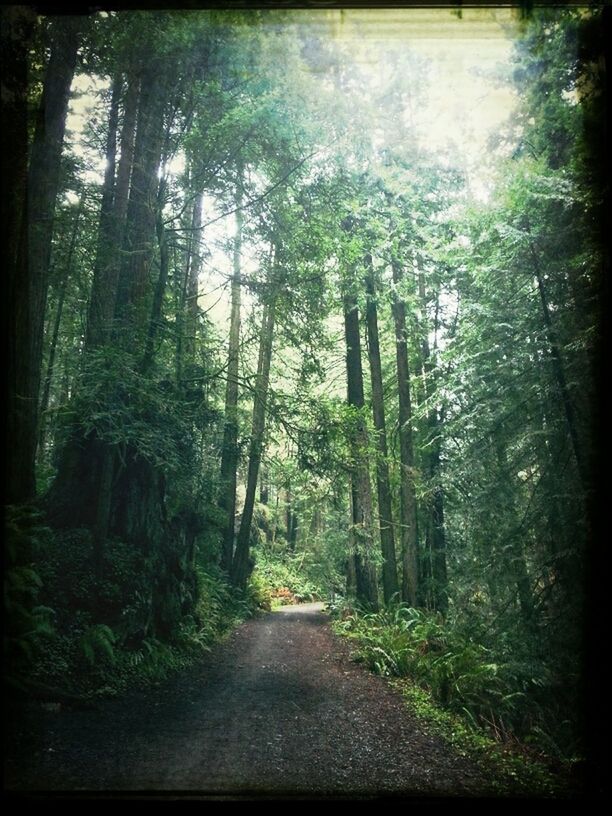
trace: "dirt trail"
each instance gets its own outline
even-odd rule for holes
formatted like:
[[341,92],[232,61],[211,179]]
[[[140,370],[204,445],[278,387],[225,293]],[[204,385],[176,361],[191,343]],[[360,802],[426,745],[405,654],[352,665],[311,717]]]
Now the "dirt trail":
[[426,733],[387,684],[350,660],[348,642],[333,635],[319,604],[285,608],[244,623],[198,665],[158,688],[99,703],[95,710],[35,711],[23,720],[16,744],[9,746],[5,789],[83,791],[190,791],[211,794],[375,794],[470,795],[486,793],[487,783],[476,768],[435,737]]

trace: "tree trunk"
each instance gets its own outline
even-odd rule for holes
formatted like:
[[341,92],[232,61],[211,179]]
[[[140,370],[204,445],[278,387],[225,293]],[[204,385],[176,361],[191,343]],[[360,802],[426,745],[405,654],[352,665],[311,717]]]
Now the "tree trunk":
[[[109,221],[106,209],[101,209],[97,252],[87,320],[85,353],[111,343],[121,257],[119,252],[126,225],[130,181],[134,162],[134,137],[139,96],[139,80],[132,74],[128,81],[124,104],[124,117],[120,140],[121,154],[113,189],[113,174],[106,172],[102,199],[112,203],[112,216]],[[103,506],[108,506],[99,485],[106,482],[108,472],[113,470],[114,464],[106,460],[115,454],[103,445],[91,434],[88,439],[70,437],[60,455],[57,475],[46,499],[49,517],[57,525],[90,526],[96,530],[95,538],[100,545],[108,525],[108,518],[104,521]],[[111,103],[107,144],[107,160],[112,157],[114,109]]]
[[390,486],[382,374],[379,340],[375,284],[371,254],[366,259],[367,272],[366,287],[368,297],[366,313],[368,340],[368,353],[371,377],[373,419],[376,432],[377,456],[376,468],[380,537],[383,562],[383,588],[385,604],[389,604],[399,593],[397,577],[397,570]]
[[[398,384],[400,456],[401,479],[400,496],[401,542],[403,572],[402,577],[402,601],[414,607],[418,601],[418,555],[416,500],[414,481],[414,460],[411,423],[412,419],[408,357],[405,305],[396,292],[393,303],[393,310],[396,338],[396,356]],[[393,260],[393,280],[396,287],[402,279],[402,271],[398,262]]]
[[[520,530],[520,524],[516,523],[519,532],[510,535],[509,539],[502,542],[503,550],[501,556],[502,561],[505,565],[504,573],[515,586],[523,622],[528,630],[533,631],[535,624],[535,607],[527,565]],[[491,437],[491,444],[496,451],[497,463],[499,471],[498,482],[503,484],[508,482],[511,478],[505,447],[498,437]],[[510,517],[518,521],[519,515],[512,491],[508,490],[505,495],[504,503],[507,507]]]
[[154,61],[149,64],[142,77],[134,151],[135,155],[127,211],[126,235],[124,245],[124,260],[120,269],[116,307],[115,312],[126,347],[132,346],[138,336],[148,325],[151,302],[151,291],[149,273],[153,255],[156,232],[157,193],[159,183],[157,174],[161,159],[164,133],[164,112],[169,84],[162,74],[160,61]]
[[147,373],[153,364],[155,353],[155,343],[162,320],[162,306],[167,284],[169,267],[169,256],[166,232],[163,221],[163,201],[165,193],[165,183],[163,179],[159,186],[156,222],[156,229],[159,251],[159,272],[153,298],[144,353],[141,367],[142,373]]
[[32,448],[36,440],[30,437],[31,419],[23,398],[29,393],[28,372],[23,366],[29,337],[28,314],[30,295],[27,276],[17,265],[27,186],[28,126],[28,52],[36,24],[36,10],[25,6],[1,7],[0,44],[0,78],[3,119],[0,131],[1,148],[0,152],[2,187],[2,211],[0,219],[0,244],[3,292],[0,299],[3,316],[6,377],[2,404],[6,406],[4,483],[5,487],[4,501],[9,504],[24,502],[34,495],[34,455]]
[[8,490],[7,501],[13,503],[32,499],[35,494],[35,461],[38,436],[39,404],[44,328],[48,283],[48,276],[55,207],[60,177],[60,164],[70,89],[76,63],[81,23],[79,18],[67,17],[52,23],[51,53],[45,74],[41,106],[32,147],[27,182],[27,199],[23,210],[19,245],[14,262],[9,268],[9,345],[7,427],[9,443],[7,447]]
[[197,302],[199,287],[198,281],[201,264],[201,256],[202,210],[204,195],[204,190],[194,194],[190,217],[186,226],[187,235],[186,248],[184,254],[184,268],[179,289],[176,319],[176,371],[177,383],[182,381],[185,362],[193,363],[195,359],[195,341],[197,328],[198,308]]
[[[193,209],[191,229],[191,240],[189,264],[189,272],[186,279],[185,308],[186,312],[185,357],[190,363],[194,362],[196,354],[196,343],[199,314],[198,296],[199,292],[199,276],[202,260],[201,244],[202,238],[202,211],[204,192],[200,191],[196,196]],[[240,246],[233,251],[240,253]],[[242,222],[237,229],[241,232]]]
[[[139,92],[139,81],[132,71],[128,77],[124,105],[124,115],[120,141],[121,153],[115,180],[114,173],[116,136],[112,135],[117,126],[116,116],[112,102],[109,120],[109,132],[107,142],[107,166],[100,219],[98,245],[89,307],[86,340],[86,348],[91,349],[102,345],[110,340],[114,315],[120,264],[119,249],[122,245],[125,232],[130,180],[134,159],[134,140]],[[115,85],[120,85],[117,78]]]
[[288,539],[289,549],[294,552],[297,544],[299,525],[299,517],[297,512],[292,509],[291,514],[290,527],[288,531]]
[[241,190],[239,186],[236,193],[236,199],[238,210],[236,214],[236,230],[233,261],[233,274],[231,286],[231,310],[225,406],[225,418],[221,465],[219,505],[226,515],[226,520],[223,539],[221,565],[228,573],[232,569],[235,530],[237,472],[239,455],[238,444],[238,391],[241,294],[241,260],[243,217],[240,208],[242,197]]
[[259,361],[254,400],[251,438],[250,443],[246,495],[232,566],[232,583],[244,591],[250,572],[250,536],[265,425],[266,407],[269,384],[269,378],[274,332],[277,292],[276,282],[273,282],[273,289],[269,303],[265,304],[260,338]]
[[[133,164],[126,216],[126,247],[129,251],[122,263],[116,298],[110,293],[115,279],[115,257],[101,267],[98,279],[102,288],[105,268],[110,276],[106,293],[90,310],[92,343],[111,343],[106,318],[112,305],[121,319],[121,334],[112,342],[129,350],[138,349],[147,324],[143,319],[145,306],[151,302],[149,272],[155,235],[155,193],[158,185],[157,173],[161,155],[166,81],[160,78],[153,62],[143,78],[138,111],[138,124],[133,155],[129,149],[131,124],[125,121],[122,136],[126,137],[126,162],[120,161],[114,205],[114,226],[119,231],[126,205],[124,184],[129,177],[129,167]],[[125,487],[112,484],[113,495],[109,500],[105,486],[116,469],[116,448],[102,442],[93,431],[86,439],[76,438],[69,440],[62,454],[57,476],[46,498],[49,519],[57,526],[83,526],[94,530],[94,554],[96,562],[101,562],[103,543],[109,529],[117,501],[124,502],[125,497],[118,495]],[[149,465],[141,462],[132,468],[144,485],[156,482],[156,475],[144,476],[144,469]],[[124,454],[123,468],[130,472],[130,458],[135,453],[128,449]],[[115,527],[115,533],[121,538],[122,531]]]
[[577,424],[573,405],[567,384],[561,351],[552,321],[543,278],[541,272],[539,262],[532,239],[530,238],[530,249],[534,266],[534,272],[536,279],[542,307],[542,312],[548,338],[554,374],[561,401],[574,456],[583,490],[588,488],[589,477],[578,436]]
[[56,310],[49,351],[46,374],[44,382],[40,410],[40,425],[38,445],[39,458],[44,457],[44,450],[46,427],[46,414],[49,403],[51,385],[53,377],[56,353],[65,297],[70,277],[72,273],[72,266],[80,219],[84,204],[85,194],[82,192],[74,219],[71,239],[65,268],[60,285]]
[[[427,518],[425,534],[426,540],[426,550],[430,560],[429,591],[429,605],[434,609],[444,614],[448,607],[448,582],[446,556],[446,540],[444,524],[444,496],[440,479],[441,459],[441,419],[437,408],[432,404],[427,417],[428,439],[426,469],[429,486],[431,491],[427,509]],[[426,318],[421,327],[421,356],[423,372],[425,397],[430,401],[435,391],[437,370],[432,363],[428,334],[428,328]],[[423,273],[419,273],[419,297],[423,314],[426,315],[426,293]],[[436,313],[434,323],[434,335],[437,339],[438,325],[438,296],[436,296]],[[434,340],[434,352],[437,347],[437,340]]]
[[267,468],[262,467],[260,478],[259,486],[260,490],[259,495],[259,502],[264,505],[267,505],[269,502],[269,477]]
[[378,608],[378,592],[375,567],[371,559],[373,543],[372,499],[368,458],[368,440],[366,424],[363,416],[364,398],[359,319],[356,298],[350,295],[344,295],[344,315],[348,396],[348,405],[355,409],[350,432],[350,443],[353,461],[351,478],[352,514],[352,533],[354,537],[354,550],[353,554],[357,599],[366,606],[374,609]]

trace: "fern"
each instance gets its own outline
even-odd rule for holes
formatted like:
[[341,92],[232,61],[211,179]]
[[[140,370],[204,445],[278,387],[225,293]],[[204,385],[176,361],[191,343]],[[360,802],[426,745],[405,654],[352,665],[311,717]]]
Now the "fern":
[[116,636],[110,627],[104,624],[96,624],[89,627],[80,639],[80,646],[83,654],[88,663],[93,666],[97,663],[100,656],[105,656],[111,663],[115,663],[115,651],[114,647],[117,639]]

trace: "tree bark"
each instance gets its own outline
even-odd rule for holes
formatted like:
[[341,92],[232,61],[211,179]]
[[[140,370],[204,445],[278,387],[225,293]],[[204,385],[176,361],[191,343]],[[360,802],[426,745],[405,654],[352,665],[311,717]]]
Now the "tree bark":
[[[196,355],[196,343],[199,313],[198,295],[199,291],[199,277],[202,261],[201,243],[202,239],[202,211],[204,192],[200,191],[196,196],[193,209],[192,220],[191,246],[187,279],[185,306],[186,311],[185,356],[188,361],[193,363]],[[234,249],[234,254],[240,251],[240,247]],[[242,222],[240,222],[239,230],[241,235]]]
[[577,424],[573,405],[567,384],[562,355],[552,320],[543,278],[540,267],[539,261],[532,238],[530,237],[529,244],[534,266],[534,272],[536,279],[542,307],[542,312],[548,338],[554,374],[561,400],[574,456],[583,490],[588,490],[589,478],[578,435]]
[[53,379],[55,360],[65,297],[70,277],[72,273],[72,266],[80,219],[86,194],[82,193],[76,210],[66,265],[59,288],[58,299],[49,350],[46,374],[44,381],[40,410],[38,450],[39,457],[43,457],[46,431],[46,413],[49,404],[51,384]]
[[[531,632],[535,626],[535,608],[532,590],[520,531],[509,535],[509,539],[502,541],[503,549],[501,556],[502,562],[506,564],[504,573],[515,586],[522,618],[525,627]],[[510,468],[508,464],[506,450],[499,437],[495,437],[490,440],[496,454],[499,473],[498,481],[505,484],[510,478]],[[518,521],[519,516],[512,491],[507,491],[505,501],[510,517]],[[521,527],[517,524],[517,528]]]
[[[38,437],[39,405],[44,327],[48,285],[48,276],[55,207],[60,177],[60,164],[71,83],[74,73],[82,23],[79,18],[67,17],[52,23],[51,52],[45,75],[41,105],[32,146],[27,181],[27,197],[22,213],[18,251],[11,250],[9,270],[9,331],[7,430],[9,443],[7,447],[7,501],[15,504],[35,497],[35,460]],[[15,183],[23,170],[22,166],[11,173]]]
[[292,552],[295,551],[298,537],[299,523],[299,518],[298,514],[293,507],[289,507],[288,514],[290,521],[288,529],[288,542],[289,548]]
[[250,572],[249,554],[250,546],[250,536],[265,426],[266,408],[269,384],[270,367],[273,343],[277,294],[277,282],[272,280],[272,290],[269,302],[265,305],[261,328],[258,371],[255,390],[245,502],[232,565],[231,577],[234,585],[244,591]]
[[[88,312],[85,348],[86,353],[111,343],[121,257],[119,250],[125,232],[130,182],[134,160],[134,140],[140,81],[132,72],[128,79],[124,105],[124,117],[120,140],[121,153],[116,175],[106,172],[102,201],[112,202],[112,217],[108,219],[108,210],[101,209],[97,252]],[[115,468],[112,460],[114,453],[91,435],[87,440],[80,437],[69,438],[60,455],[57,475],[46,498],[49,517],[58,526],[74,524],[93,527],[98,550],[107,531],[109,506],[104,490],[100,490],[100,485],[108,482],[108,473]],[[109,117],[109,135],[107,139],[107,159],[112,158],[114,113],[112,102]],[[98,552],[97,561],[102,558]]]
[[[444,496],[440,478],[441,462],[441,417],[435,405],[431,405],[427,418],[428,437],[426,471],[431,492],[427,508],[427,518],[425,534],[427,553],[430,559],[429,592],[429,607],[446,614],[448,606],[448,581],[446,555],[446,539],[444,523]],[[436,373],[431,357],[427,321],[424,320],[421,330],[421,355],[426,399],[431,400],[435,391]],[[424,276],[422,271],[419,275],[419,297],[423,314],[426,314],[426,294]],[[438,325],[438,299],[436,299],[436,316],[434,322],[434,336],[437,337]],[[436,340],[434,340],[434,352],[436,349]]]
[[231,308],[227,376],[225,399],[225,420],[221,464],[219,505],[226,515],[226,520],[223,537],[221,565],[228,573],[232,569],[235,529],[237,474],[239,453],[238,444],[238,386],[239,364],[241,295],[241,261],[243,218],[240,208],[242,201],[242,193],[239,186],[236,192],[236,229],[233,260],[233,273],[231,285]]
[[[402,600],[411,606],[418,604],[418,554],[416,499],[414,481],[414,460],[411,421],[412,417],[408,356],[405,305],[395,290],[393,305],[396,340],[396,358],[398,382],[400,458],[400,509],[402,565]],[[393,280],[396,288],[402,277],[402,271],[398,261],[394,260],[392,265],[393,271]]]
[[204,195],[203,190],[195,194],[187,229],[188,234],[184,256],[184,269],[180,286],[176,319],[176,370],[177,382],[182,382],[185,362],[193,363],[195,359],[198,310],[199,273],[201,266],[201,257],[202,210]]
[[162,180],[159,187],[156,223],[156,229],[159,251],[159,272],[155,288],[149,321],[146,343],[141,367],[142,373],[147,373],[153,364],[155,353],[155,343],[162,320],[162,307],[168,279],[169,265],[169,256],[166,232],[163,221],[163,200],[165,193],[165,184]]
[[149,64],[142,77],[134,151],[135,157],[132,174],[127,212],[126,233],[124,245],[124,259],[120,270],[115,314],[126,345],[132,345],[138,335],[147,327],[151,300],[149,273],[153,254],[156,231],[157,192],[159,183],[157,174],[162,154],[164,127],[164,111],[167,99],[168,81],[163,75],[161,62],[154,60]]
[[[126,154],[121,156],[114,199],[114,228],[118,236],[125,218],[126,246],[128,250],[121,265],[116,297],[112,291],[120,253],[105,259],[98,277],[100,289],[104,289],[104,269],[108,274],[106,290],[90,309],[92,348],[99,343],[111,344],[132,350],[143,341],[146,329],[145,308],[151,303],[149,272],[155,234],[156,191],[158,186],[157,172],[161,156],[166,86],[166,80],[159,77],[155,64],[151,63],[142,78],[142,92],[138,101],[138,122],[133,154],[131,148],[132,117],[128,115],[129,85],[122,139],[122,149],[125,135]],[[118,495],[125,490],[122,480],[112,484],[111,476],[117,468],[116,448],[101,441],[93,431],[85,438],[71,438],[62,453],[57,476],[45,500],[50,520],[57,526],[83,526],[94,530],[94,560],[100,564],[104,542],[114,518],[124,517],[116,512],[116,504],[125,505],[125,496]],[[144,485],[157,481],[156,474],[144,475],[146,463],[129,462],[134,451],[126,450],[123,469],[136,475]],[[113,339],[109,332],[112,307],[121,321],[120,335]],[[130,178],[131,167],[131,185],[128,201],[126,185]],[[115,526],[115,532],[120,538],[124,531]],[[137,356],[133,365],[139,365]]]
[[[120,265],[119,249],[123,242],[126,221],[130,179],[134,160],[134,140],[139,92],[139,81],[133,72],[129,72],[124,102],[124,113],[120,141],[120,156],[115,179],[116,137],[117,120],[112,101],[109,119],[109,133],[107,141],[107,164],[99,229],[98,245],[89,307],[86,340],[86,349],[99,347],[110,340],[112,330]],[[120,80],[116,78],[115,87],[119,86]]]
[[366,316],[368,340],[368,353],[371,377],[373,419],[376,432],[377,455],[376,470],[380,537],[383,562],[383,590],[385,603],[389,604],[399,593],[398,582],[389,473],[383,386],[378,327],[375,281],[371,255],[366,255],[367,274],[366,279],[367,303]]
[[353,462],[351,478],[352,532],[355,547],[353,555],[357,598],[363,604],[373,609],[378,608],[378,591],[375,567],[371,559],[373,544],[372,500],[368,456],[368,437],[363,412],[365,402],[364,397],[358,308],[356,298],[351,295],[344,295],[344,325],[345,329],[348,405],[355,409],[350,432],[350,442]]

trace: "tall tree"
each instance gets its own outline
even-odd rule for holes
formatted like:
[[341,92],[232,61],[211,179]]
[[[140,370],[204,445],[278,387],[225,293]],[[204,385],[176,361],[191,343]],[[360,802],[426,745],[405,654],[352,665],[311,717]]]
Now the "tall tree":
[[23,212],[19,245],[14,262],[9,268],[10,291],[9,330],[11,345],[9,352],[9,379],[7,415],[7,430],[11,443],[8,447],[8,501],[14,503],[33,498],[35,494],[35,459],[38,434],[39,406],[44,327],[54,215],[60,175],[60,163],[71,86],[83,24],[81,18],[65,17],[50,23],[50,57],[46,68],[43,89],[30,156],[27,181],[27,196]]
[[47,365],[44,380],[41,400],[38,447],[39,458],[44,454],[46,427],[46,415],[49,405],[50,394],[54,373],[56,354],[58,346],[59,332],[63,314],[65,298],[73,269],[75,251],[85,199],[85,192],[81,192],[78,204],[75,211],[71,237],[65,267],[61,279],[51,335]]
[[117,123],[115,107],[115,95],[122,83],[120,77],[116,77],[113,84],[113,96],[110,109],[106,153],[106,165],[100,219],[98,244],[88,314],[86,345],[88,349],[95,348],[110,340],[113,323],[121,257],[120,252],[125,231],[130,181],[134,159],[134,140],[140,80],[133,65],[125,78],[126,88],[123,101],[123,122],[120,138],[120,157],[115,175],[116,153],[116,133]]
[[232,564],[231,578],[235,586],[244,589],[251,570],[249,562],[251,528],[262,450],[266,413],[277,303],[279,291],[277,248],[275,246],[268,296],[264,305],[260,335],[259,356],[254,396],[246,491],[244,506]]
[[344,328],[346,349],[347,401],[353,412],[350,418],[349,436],[352,460],[351,467],[351,500],[353,551],[352,555],[355,573],[355,583],[357,598],[364,604],[375,610],[378,606],[378,591],[375,567],[372,559],[373,549],[373,532],[372,499],[368,455],[368,435],[363,411],[365,406],[358,307],[356,297],[347,293],[343,297],[344,315]]
[[383,384],[377,313],[377,297],[372,256],[368,253],[365,258],[366,270],[366,287],[367,297],[366,316],[368,343],[368,356],[370,368],[372,393],[372,407],[377,449],[376,472],[380,534],[383,563],[382,573],[385,604],[390,603],[398,594],[397,570],[389,472]]
[[[427,296],[424,271],[419,269],[418,284],[420,305],[424,320],[420,327],[421,343],[421,362],[424,381],[424,396],[428,405],[426,427],[425,471],[428,483],[428,500],[426,504],[425,539],[426,558],[430,559],[428,601],[431,607],[443,613],[447,612],[448,602],[448,578],[445,529],[444,524],[444,496],[441,469],[442,439],[442,409],[435,403],[436,387],[439,371],[432,356],[429,339],[429,324],[427,318]],[[439,291],[436,291],[433,327],[434,343],[433,351],[436,356],[439,327]]]
[[229,572],[232,566],[235,532],[236,494],[238,461],[239,457],[238,440],[238,391],[241,308],[241,266],[243,215],[241,210],[242,192],[239,186],[236,192],[236,230],[233,254],[233,272],[231,282],[230,305],[230,324],[224,416],[225,420],[222,452],[219,502],[221,509],[227,514],[223,536],[222,555],[221,563],[224,569]]
[[412,433],[412,413],[408,356],[408,338],[406,322],[406,308],[397,288],[402,279],[403,273],[400,261],[396,256],[392,261],[394,289],[393,314],[395,327],[396,359],[398,387],[400,455],[400,516],[402,567],[402,600],[412,606],[416,606],[418,601],[418,544],[416,492],[414,482],[414,470],[415,466]]

